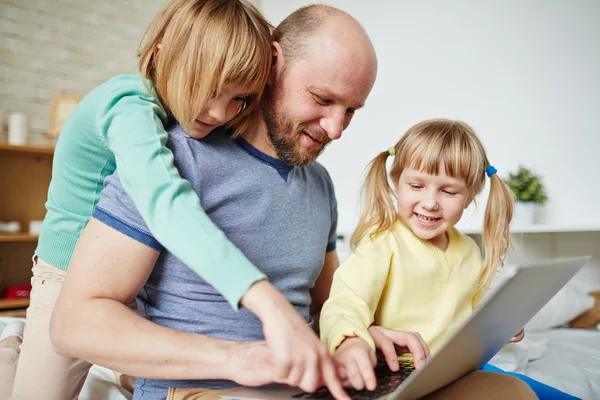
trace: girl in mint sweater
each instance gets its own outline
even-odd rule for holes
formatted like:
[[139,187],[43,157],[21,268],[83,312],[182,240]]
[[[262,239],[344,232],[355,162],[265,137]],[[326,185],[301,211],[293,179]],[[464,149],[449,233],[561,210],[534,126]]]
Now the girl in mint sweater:
[[[270,71],[272,58],[270,25],[250,3],[238,0],[172,0],[156,17],[147,30],[139,49],[139,74],[118,76],[99,86],[82,99],[64,126],[55,150],[52,178],[46,204],[47,211],[34,258],[31,299],[13,389],[13,398],[73,399],[77,397],[90,365],[83,361],[57,355],[52,348],[49,332],[49,321],[75,246],[99,199],[104,179],[118,168],[124,186],[153,234],[163,245],[219,291],[235,309],[244,304],[261,319],[269,345],[276,351],[293,354],[291,346],[296,342],[312,343],[316,349],[320,341],[287,301],[207,217],[189,183],[181,177],[173,163],[173,155],[165,145],[168,137],[166,128],[176,121],[194,138],[201,139],[218,126],[227,125],[238,135],[247,127],[251,115],[258,105]],[[293,364],[296,370],[305,366]]]

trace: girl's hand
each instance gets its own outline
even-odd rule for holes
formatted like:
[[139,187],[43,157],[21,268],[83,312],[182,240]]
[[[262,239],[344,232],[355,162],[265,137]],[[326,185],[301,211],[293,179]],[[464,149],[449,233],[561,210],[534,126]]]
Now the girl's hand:
[[420,368],[425,359],[431,354],[426,343],[418,333],[414,332],[409,332],[390,329],[377,326],[370,326],[369,332],[374,341],[377,348],[381,350],[388,365],[392,371],[398,371],[399,367],[398,356],[405,353],[412,353],[415,368]]
[[510,343],[514,343],[519,342],[524,339],[525,333],[524,329],[523,327],[509,342]]
[[345,339],[335,352],[334,357],[341,365],[345,370],[347,378],[344,384],[347,386],[351,386],[358,390],[367,389],[371,391],[375,389],[377,385],[377,381],[375,376],[374,369],[377,361],[375,353],[363,339],[355,337]]

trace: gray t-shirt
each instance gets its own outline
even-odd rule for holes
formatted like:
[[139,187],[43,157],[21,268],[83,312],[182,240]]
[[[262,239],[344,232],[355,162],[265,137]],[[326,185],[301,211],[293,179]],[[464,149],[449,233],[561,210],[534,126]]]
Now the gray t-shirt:
[[[201,141],[188,136],[181,127],[170,129],[168,146],[174,153],[176,166],[181,174],[198,194],[208,216],[225,234],[269,279],[291,302],[305,319],[310,322],[309,307],[311,299],[309,293],[322,269],[326,252],[335,250],[337,210],[333,184],[324,167],[317,163],[304,167],[292,167],[261,152],[242,139],[232,140],[224,130],[217,130]],[[141,315],[157,324],[182,331],[198,333],[218,338],[240,341],[264,340],[260,321],[247,310],[235,311],[218,292],[168,251],[152,236],[120,182],[118,172],[106,179],[101,199],[94,212],[93,217],[148,246],[162,252],[147,282],[137,297],[138,310]],[[235,386],[231,381],[172,381],[149,379],[138,379],[135,384],[134,399],[165,399],[168,387],[202,387],[218,389]],[[198,242],[199,257],[203,244]]]

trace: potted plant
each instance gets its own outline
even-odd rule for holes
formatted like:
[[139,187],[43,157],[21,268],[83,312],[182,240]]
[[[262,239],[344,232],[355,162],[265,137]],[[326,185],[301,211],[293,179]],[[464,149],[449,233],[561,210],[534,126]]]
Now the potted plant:
[[535,174],[529,169],[520,165],[516,173],[509,173],[509,177],[505,181],[515,195],[516,201],[515,210],[513,216],[513,221],[519,225],[529,225],[533,223],[536,207],[544,204],[548,199],[547,195],[540,176]]

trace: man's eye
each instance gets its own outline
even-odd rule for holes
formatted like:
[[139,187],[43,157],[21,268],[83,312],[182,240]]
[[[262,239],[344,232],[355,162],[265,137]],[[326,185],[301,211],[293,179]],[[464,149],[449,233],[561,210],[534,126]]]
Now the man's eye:
[[321,97],[313,94],[313,96],[316,102],[322,105],[328,105],[330,103],[329,100],[324,99]]
[[347,109],[346,112],[347,115],[354,115],[356,111],[357,110],[353,109],[349,108],[351,109]]

